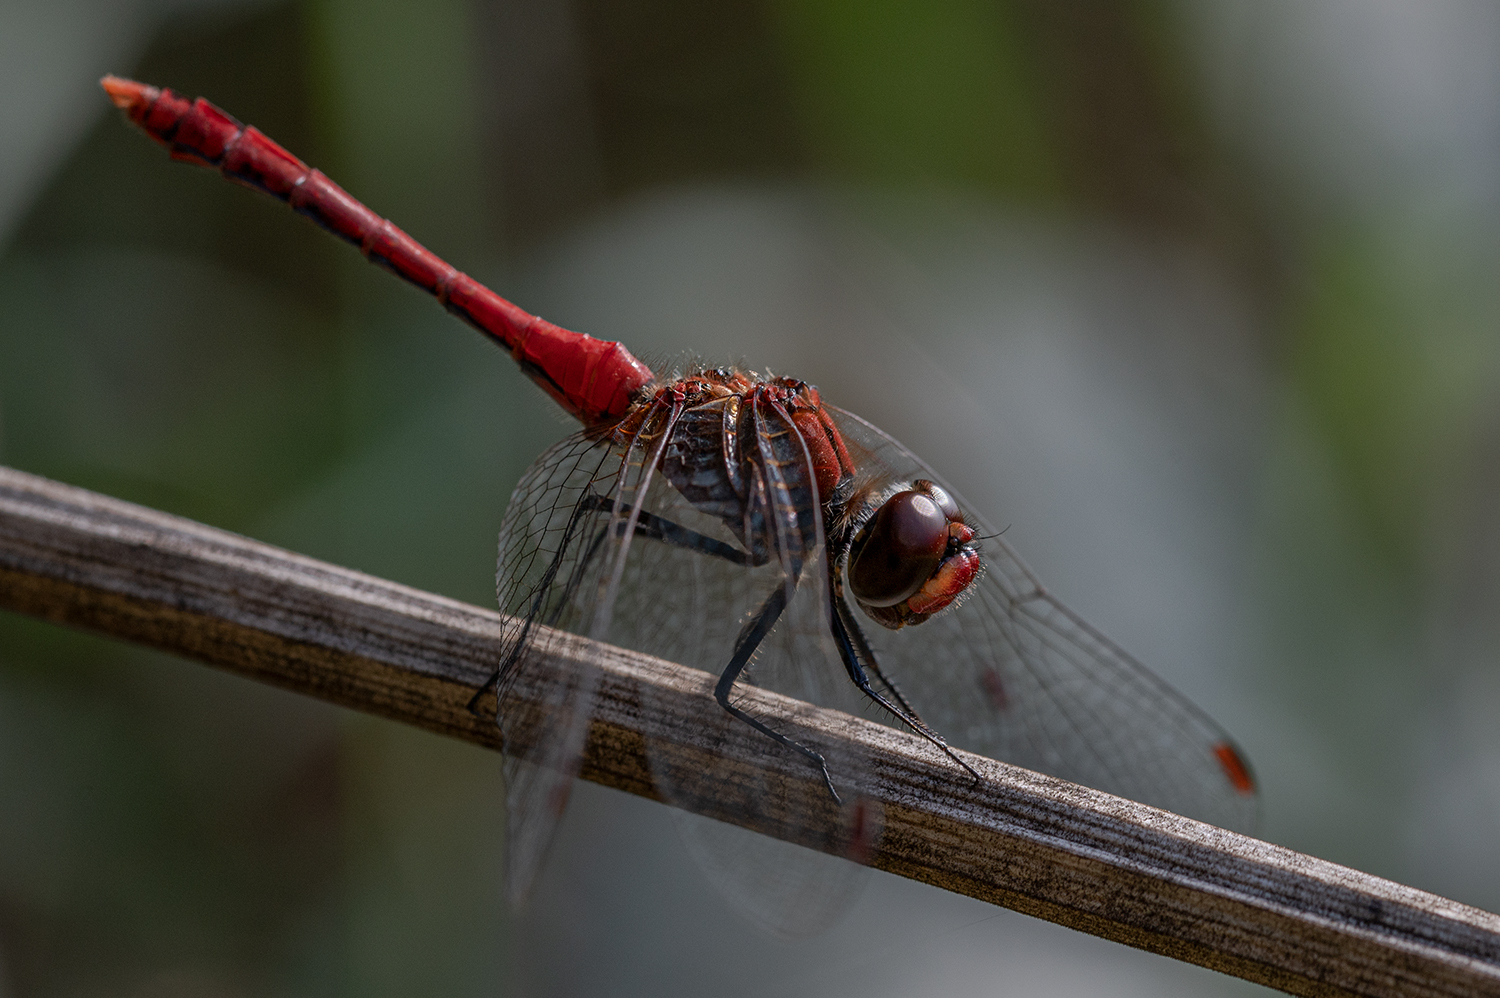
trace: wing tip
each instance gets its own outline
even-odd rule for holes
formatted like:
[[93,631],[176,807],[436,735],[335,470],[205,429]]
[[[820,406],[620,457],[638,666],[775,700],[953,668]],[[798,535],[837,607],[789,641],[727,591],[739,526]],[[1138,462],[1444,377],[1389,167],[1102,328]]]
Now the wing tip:
[[1221,741],[1213,746],[1212,751],[1225,775],[1238,794],[1248,797],[1256,795],[1257,790],[1254,779],[1248,765],[1233,745],[1227,741]]

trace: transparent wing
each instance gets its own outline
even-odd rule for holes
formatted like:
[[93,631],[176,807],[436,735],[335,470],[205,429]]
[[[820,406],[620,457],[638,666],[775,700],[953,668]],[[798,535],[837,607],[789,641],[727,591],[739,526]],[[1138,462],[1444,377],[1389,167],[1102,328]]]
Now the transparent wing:
[[[659,522],[673,524],[684,543],[666,543],[637,534],[616,599],[611,641],[706,671],[705,685],[716,682],[730,662],[743,630],[755,621],[772,595],[785,590],[787,567],[803,559],[790,599],[731,692],[730,702],[762,723],[822,756],[841,801],[834,801],[812,760],[723,711],[709,711],[709,729],[698,734],[721,752],[684,759],[677,746],[652,739],[646,746],[659,793],[680,809],[675,815],[683,841],[710,881],[751,921],[782,936],[799,937],[822,929],[844,911],[865,882],[867,870],[843,859],[868,857],[880,833],[879,809],[867,795],[870,761],[844,743],[801,723],[816,705],[859,714],[867,705],[847,679],[829,635],[827,577],[820,538],[802,535],[791,525],[781,536],[783,545],[812,548],[803,556],[772,548],[760,564],[740,563],[724,555],[729,551],[750,552],[725,522],[696,508],[663,480],[646,496],[646,508]],[[744,518],[760,523],[778,516],[773,490],[755,492]],[[766,835],[692,813],[725,809]],[[762,765],[747,767],[722,761],[749,754],[761,758]],[[788,699],[756,697],[750,688],[779,694]],[[782,510],[783,522],[796,518]]]
[[[498,581],[502,610],[511,615],[503,646],[498,719],[508,745],[527,749],[506,755],[508,892],[521,901],[541,864],[581,757],[596,690],[588,682],[540,683],[557,640],[548,627],[585,635],[704,670],[716,679],[729,661],[742,629],[773,591],[786,591],[790,551],[814,550],[797,574],[788,606],[761,644],[731,699],[777,730],[793,732],[808,702],[857,710],[864,706],[847,682],[828,635],[826,571],[818,538],[806,536],[809,522],[820,532],[820,520],[775,507],[774,488],[744,510],[747,524],[782,515],[775,542],[756,559],[724,520],[696,509],[659,473],[658,459],[674,428],[666,414],[646,424],[629,447],[576,435],[552,448],[527,471],[513,497],[502,528]],[[878,810],[862,793],[870,767],[832,738],[807,738],[808,746],[823,755],[843,801],[834,803],[809,760],[727,714],[714,711],[710,738],[766,755],[767,767],[732,766],[699,757],[685,767],[677,745],[647,742],[655,780],[665,800],[692,811],[712,806],[778,838],[807,843],[808,849],[755,835],[733,825],[683,814],[678,821],[685,843],[713,882],[752,920],[783,935],[798,935],[820,928],[841,912],[862,882],[864,869],[826,854],[868,856],[880,829]],[[751,684],[792,697],[769,706],[741,692]]]
[[[927,723],[958,747],[1230,828],[1250,829],[1256,820],[1257,800],[1249,771],[1227,734],[1207,715],[1053,597],[1002,537],[955,494],[964,515],[985,536],[980,551],[984,574],[970,586],[965,599],[923,623],[891,632],[855,611],[885,673]],[[858,416],[829,407],[861,467],[897,480],[942,479],[898,442]]]
[[[699,734],[720,753],[684,760],[674,745],[652,740],[646,746],[659,793],[680,809],[674,812],[681,838],[709,881],[748,919],[775,934],[795,938],[818,932],[840,916],[867,880],[867,869],[844,860],[868,857],[879,837],[879,807],[867,796],[870,762],[858,750],[802,721],[818,707],[830,707],[858,715],[867,705],[847,680],[828,635],[824,568],[821,557],[806,568],[790,603],[731,692],[730,703],[823,757],[841,801],[832,800],[813,761],[723,711],[710,711],[707,730]],[[676,551],[657,549],[649,560],[662,560],[650,577],[673,580],[689,604],[662,597],[631,615],[651,629],[653,652],[704,669],[706,684],[716,682],[729,661],[741,629],[783,581],[775,571],[742,569],[700,557],[681,558]],[[694,813],[725,807],[764,835]],[[721,761],[749,754],[762,763],[752,768]],[[650,589],[622,586],[622,594],[645,594]],[[769,691],[787,698],[768,701],[757,692]]]
[[497,718],[507,749],[503,764],[507,795],[506,891],[513,906],[522,903],[539,871],[579,767],[597,687],[587,676],[568,683],[547,682],[559,639],[548,627],[588,635],[601,583],[610,563],[601,535],[611,514],[588,507],[586,497],[618,492],[622,455],[616,448],[581,434],[567,438],[547,451],[528,469],[511,497],[500,533],[497,584],[500,609],[507,615],[497,682]]

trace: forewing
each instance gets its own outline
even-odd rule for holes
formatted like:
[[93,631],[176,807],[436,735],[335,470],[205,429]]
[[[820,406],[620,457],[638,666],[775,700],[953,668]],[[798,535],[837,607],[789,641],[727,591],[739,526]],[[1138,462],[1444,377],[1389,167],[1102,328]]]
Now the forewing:
[[[1256,819],[1257,799],[1248,769],[1227,734],[1207,715],[1053,597],[1003,538],[955,494],[966,518],[984,538],[980,549],[983,574],[970,586],[964,599],[923,623],[891,632],[856,611],[884,671],[926,722],[956,746],[1230,828],[1249,829]],[[889,436],[855,415],[834,409],[838,425],[863,468],[898,481],[927,478],[949,487],[921,461]]]

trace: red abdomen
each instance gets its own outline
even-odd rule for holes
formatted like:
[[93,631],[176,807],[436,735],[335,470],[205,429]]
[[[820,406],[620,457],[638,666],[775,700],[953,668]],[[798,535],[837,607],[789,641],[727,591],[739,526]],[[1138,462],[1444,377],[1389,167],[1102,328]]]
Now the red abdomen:
[[655,378],[651,371],[620,345],[561,328],[519,308],[434,255],[386,219],[375,214],[318,171],[311,168],[253,127],[245,126],[204,99],[189,100],[171,91],[108,75],[101,82],[111,99],[133,122],[170,149],[173,158],[216,168],[226,177],[273,195],[337,236],[358,246],[367,258],[438,298],[448,310],[507,347],[526,373],[571,413],[591,427],[611,423],[627,411],[634,395]]

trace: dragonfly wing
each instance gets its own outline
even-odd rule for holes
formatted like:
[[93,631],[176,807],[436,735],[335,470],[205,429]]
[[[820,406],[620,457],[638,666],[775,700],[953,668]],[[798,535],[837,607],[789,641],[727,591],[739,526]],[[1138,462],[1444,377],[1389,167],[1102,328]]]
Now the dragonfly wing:
[[566,659],[556,653],[567,638],[556,630],[589,633],[609,555],[600,537],[610,514],[589,507],[589,497],[616,493],[621,455],[610,445],[579,433],[550,448],[528,469],[513,494],[500,533],[497,584],[500,607],[507,617],[502,639],[497,688],[497,720],[506,744],[504,764],[507,804],[506,865],[507,893],[513,906],[524,901],[543,862],[580,764],[597,691],[597,676],[586,672],[562,682],[548,673]]
[[[1256,820],[1257,798],[1249,770],[1227,734],[1209,716],[1084,621],[1046,589],[1006,541],[954,493],[965,517],[984,537],[980,550],[983,572],[959,602],[921,624],[890,632],[865,618],[862,623],[884,671],[927,723],[959,747],[1233,829],[1250,829]],[[840,429],[863,462],[896,480],[942,479],[895,440],[853,414],[835,411]]]
[[790,940],[804,939],[824,931],[846,913],[861,894],[869,880],[870,868],[850,861],[847,857],[832,855],[674,808],[672,812],[683,845],[715,889],[746,919],[771,934]]
[[[751,922],[784,938],[802,938],[823,930],[845,912],[868,880],[868,868],[857,864],[871,855],[880,835],[880,809],[869,793],[871,763],[859,749],[807,721],[821,708],[833,708],[858,716],[868,705],[848,681],[829,637],[822,559],[807,569],[791,602],[730,695],[730,703],[821,756],[841,800],[834,801],[813,761],[723,711],[713,711],[703,736],[711,743],[724,745],[723,760],[750,754],[762,762],[753,768],[718,760],[682,767],[673,746],[648,741],[653,773],[662,796],[678,806],[676,822],[684,844],[711,883]],[[732,602],[744,612],[723,617],[734,624],[701,636],[694,659],[716,679],[729,658],[740,626],[779,581],[771,577],[754,586],[753,575],[742,571],[709,586],[738,595]],[[696,814],[706,800],[721,808],[729,797],[736,818],[765,834]],[[758,691],[781,694],[784,699],[767,700]]]
[[[782,935],[800,936],[828,924],[857,893],[866,871],[835,856],[866,857],[879,833],[878,810],[865,794],[871,765],[841,741],[803,722],[814,704],[859,712],[865,705],[847,681],[829,633],[827,579],[818,517],[790,506],[811,474],[804,454],[800,465],[747,459],[743,506],[704,512],[662,476],[641,497],[643,512],[615,595],[609,641],[706,671],[705,687],[711,687],[726,670],[745,631],[763,613],[768,600],[788,590],[788,572],[795,572],[787,605],[759,645],[728,698],[733,705],[824,758],[842,801],[834,801],[812,759],[725,712],[714,709],[696,739],[723,746],[720,752],[686,758],[680,746],[648,738],[647,751],[661,797],[687,812],[719,812],[768,834],[767,839],[730,824],[686,814],[677,818],[686,846],[715,885],[751,920]],[[749,753],[765,761],[753,767],[727,761]],[[751,688],[782,694],[783,698],[757,696]]]
[[[1256,820],[1257,800],[1249,772],[1227,734],[1212,719],[1084,621],[1042,587],[1002,538],[986,541],[981,555],[989,564],[968,602],[916,629],[934,628],[932,635],[913,634],[944,649],[936,656],[902,654],[892,668],[901,676],[911,675],[914,703],[925,718],[957,744],[994,757],[1229,828],[1249,830]],[[892,634],[888,642],[893,648],[902,634]]]

